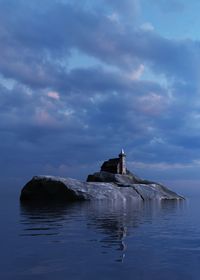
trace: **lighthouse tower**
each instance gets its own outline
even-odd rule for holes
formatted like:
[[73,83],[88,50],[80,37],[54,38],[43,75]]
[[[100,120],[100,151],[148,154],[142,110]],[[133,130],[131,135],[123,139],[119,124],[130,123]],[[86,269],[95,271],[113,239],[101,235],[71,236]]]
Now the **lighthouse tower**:
[[126,173],[126,155],[123,149],[122,149],[119,155],[119,173],[125,175]]

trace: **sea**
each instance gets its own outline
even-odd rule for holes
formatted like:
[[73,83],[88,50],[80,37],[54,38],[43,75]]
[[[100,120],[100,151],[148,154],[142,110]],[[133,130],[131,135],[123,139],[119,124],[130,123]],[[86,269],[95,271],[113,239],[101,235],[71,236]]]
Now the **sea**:
[[80,202],[64,204],[51,204],[47,203],[33,204],[20,204],[19,195],[0,195],[0,219],[1,223],[0,238],[1,245],[0,250],[0,280],[31,280],[35,279],[52,280],[73,280],[77,279],[92,280],[110,280],[114,279],[139,280],[149,279],[156,280],[200,280],[200,194],[188,196],[185,201],[166,201],[131,203],[108,202],[104,201],[94,202]]

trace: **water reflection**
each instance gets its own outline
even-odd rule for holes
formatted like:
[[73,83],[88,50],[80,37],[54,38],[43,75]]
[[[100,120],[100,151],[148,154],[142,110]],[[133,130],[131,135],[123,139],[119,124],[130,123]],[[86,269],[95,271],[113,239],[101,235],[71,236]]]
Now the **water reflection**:
[[77,238],[73,231],[74,222],[78,221],[79,231],[84,231],[82,227],[86,227],[85,237],[85,241],[93,245],[101,244],[102,251],[103,255],[109,251],[115,251],[115,261],[123,262],[128,249],[127,238],[129,235],[133,236],[137,230],[137,228],[144,224],[151,223],[156,219],[166,220],[169,219],[184,207],[184,202],[178,201],[145,202],[140,202],[132,204],[128,203],[114,203],[101,201],[93,203],[86,202],[69,204],[48,204],[44,205],[40,204],[21,204],[20,208],[21,214],[21,221],[22,229],[21,236],[57,236],[57,242],[59,242],[59,235],[63,237],[67,232],[69,223],[71,223],[72,233],[69,237],[73,239]]
[[23,226],[21,236],[41,236],[58,235],[63,227],[67,217],[70,217],[71,213],[70,208],[71,210],[71,206],[63,203],[48,203],[44,204],[40,203],[21,203],[20,206],[21,219],[20,220],[21,225]]
[[150,202],[139,202],[134,204],[128,203],[123,204],[121,203],[112,203],[101,202],[90,205],[91,209],[88,212],[88,227],[92,228],[97,231],[102,233],[103,237],[100,241],[103,248],[113,248],[121,253],[116,260],[117,261],[123,262],[126,252],[128,245],[126,241],[126,237],[130,235],[134,235],[134,233],[137,229],[140,226],[144,223],[152,223],[154,219],[160,218],[160,216],[163,220],[168,218],[175,213],[184,206],[184,202],[172,201]]

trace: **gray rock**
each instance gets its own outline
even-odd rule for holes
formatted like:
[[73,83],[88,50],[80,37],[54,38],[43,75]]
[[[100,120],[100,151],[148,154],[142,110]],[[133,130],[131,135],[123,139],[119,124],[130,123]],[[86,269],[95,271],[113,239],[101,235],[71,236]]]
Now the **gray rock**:
[[126,175],[118,174],[111,173],[103,171],[97,172],[91,175],[88,175],[87,182],[111,182],[125,184],[150,184],[154,183],[154,182],[142,179],[132,173],[128,170]]
[[49,176],[36,176],[23,187],[20,197],[21,201],[32,201],[46,200],[73,201],[96,200],[111,200],[116,201],[116,200],[125,202],[128,201],[139,201],[157,199],[157,200],[168,199],[183,199],[183,198],[160,184],[152,183],[145,184],[144,183],[135,183],[135,177],[133,178],[131,174],[125,175],[115,174],[111,174],[107,172],[99,172],[98,178],[101,178],[102,182],[81,182],[81,181],[69,178],[64,178]]

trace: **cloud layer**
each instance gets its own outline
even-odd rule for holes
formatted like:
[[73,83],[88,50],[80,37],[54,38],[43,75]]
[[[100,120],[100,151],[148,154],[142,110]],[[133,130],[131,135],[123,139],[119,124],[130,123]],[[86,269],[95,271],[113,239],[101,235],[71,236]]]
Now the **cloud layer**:
[[[0,0],[0,120],[0,144],[1,158],[0,167],[4,176],[3,183],[9,175],[12,182],[20,182],[35,174],[48,173],[65,176],[85,177],[87,173],[95,171],[103,160],[116,155],[122,146],[126,149],[130,167],[140,173],[151,170],[151,177],[157,176],[165,180],[170,171],[174,178],[180,178],[187,168],[196,170],[199,163],[200,142],[199,123],[200,116],[199,103],[199,81],[200,43],[191,39],[177,40],[166,38],[156,32],[153,27],[146,29],[147,23],[141,24],[139,19],[143,8],[139,1],[92,1],[84,1],[84,4],[77,4],[73,1],[22,1]],[[166,1],[162,1],[162,9],[166,8]],[[181,8],[176,0],[176,8]]]

